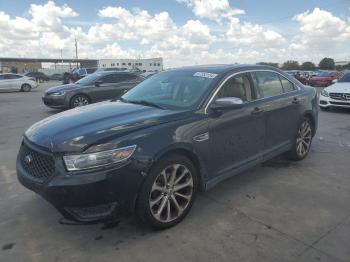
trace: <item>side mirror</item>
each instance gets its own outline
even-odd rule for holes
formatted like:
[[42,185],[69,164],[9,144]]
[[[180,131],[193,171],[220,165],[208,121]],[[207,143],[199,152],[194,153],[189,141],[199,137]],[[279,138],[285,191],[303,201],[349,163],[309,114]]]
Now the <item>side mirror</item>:
[[102,81],[96,80],[98,81],[94,81],[96,82],[94,83],[96,87],[98,87],[104,82]]
[[242,108],[244,105],[244,103],[242,99],[235,97],[226,97],[224,98],[220,98],[215,100],[214,103],[211,104],[210,108],[214,110],[220,110],[231,109],[235,109]]

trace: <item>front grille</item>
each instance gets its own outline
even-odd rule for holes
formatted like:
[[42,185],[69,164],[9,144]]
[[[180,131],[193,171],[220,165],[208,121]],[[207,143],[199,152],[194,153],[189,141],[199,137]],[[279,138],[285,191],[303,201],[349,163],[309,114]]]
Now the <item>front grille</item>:
[[330,101],[330,104],[337,105],[350,106],[350,101],[348,102],[336,102]]
[[330,98],[331,98],[335,100],[350,100],[350,93],[331,93],[329,94]]
[[55,165],[53,157],[34,150],[28,146],[24,142],[21,147],[20,160],[22,166],[33,179],[39,182],[43,182],[54,174],[55,170]]

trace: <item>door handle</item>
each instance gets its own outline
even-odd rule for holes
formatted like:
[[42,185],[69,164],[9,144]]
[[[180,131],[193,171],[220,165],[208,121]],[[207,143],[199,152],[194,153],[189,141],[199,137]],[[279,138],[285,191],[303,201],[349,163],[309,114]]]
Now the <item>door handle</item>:
[[255,107],[251,113],[251,114],[256,115],[258,115],[264,112],[264,110],[258,107]]
[[300,102],[300,100],[296,97],[294,97],[292,101],[293,104],[299,104]]

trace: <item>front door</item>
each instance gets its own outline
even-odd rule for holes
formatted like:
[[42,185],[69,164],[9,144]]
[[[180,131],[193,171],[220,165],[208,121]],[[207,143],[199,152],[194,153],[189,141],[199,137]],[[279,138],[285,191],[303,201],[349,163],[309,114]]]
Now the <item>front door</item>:
[[210,152],[210,164],[209,173],[212,178],[229,176],[235,170],[242,169],[248,165],[253,164],[257,161],[262,158],[262,154],[264,143],[265,127],[264,114],[258,110],[255,100],[251,78],[247,72],[227,78],[215,99],[226,97],[237,97],[242,99],[245,104],[242,108],[236,109],[224,110],[218,114],[211,114],[209,122]]

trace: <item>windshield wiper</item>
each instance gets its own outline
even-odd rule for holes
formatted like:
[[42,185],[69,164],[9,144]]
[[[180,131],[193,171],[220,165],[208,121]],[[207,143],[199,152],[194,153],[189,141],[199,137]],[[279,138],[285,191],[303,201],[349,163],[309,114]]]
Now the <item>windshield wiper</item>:
[[122,99],[124,100],[120,100],[127,103],[139,104],[147,106],[155,107],[161,109],[165,109],[165,108],[156,103],[144,100],[128,100]]

